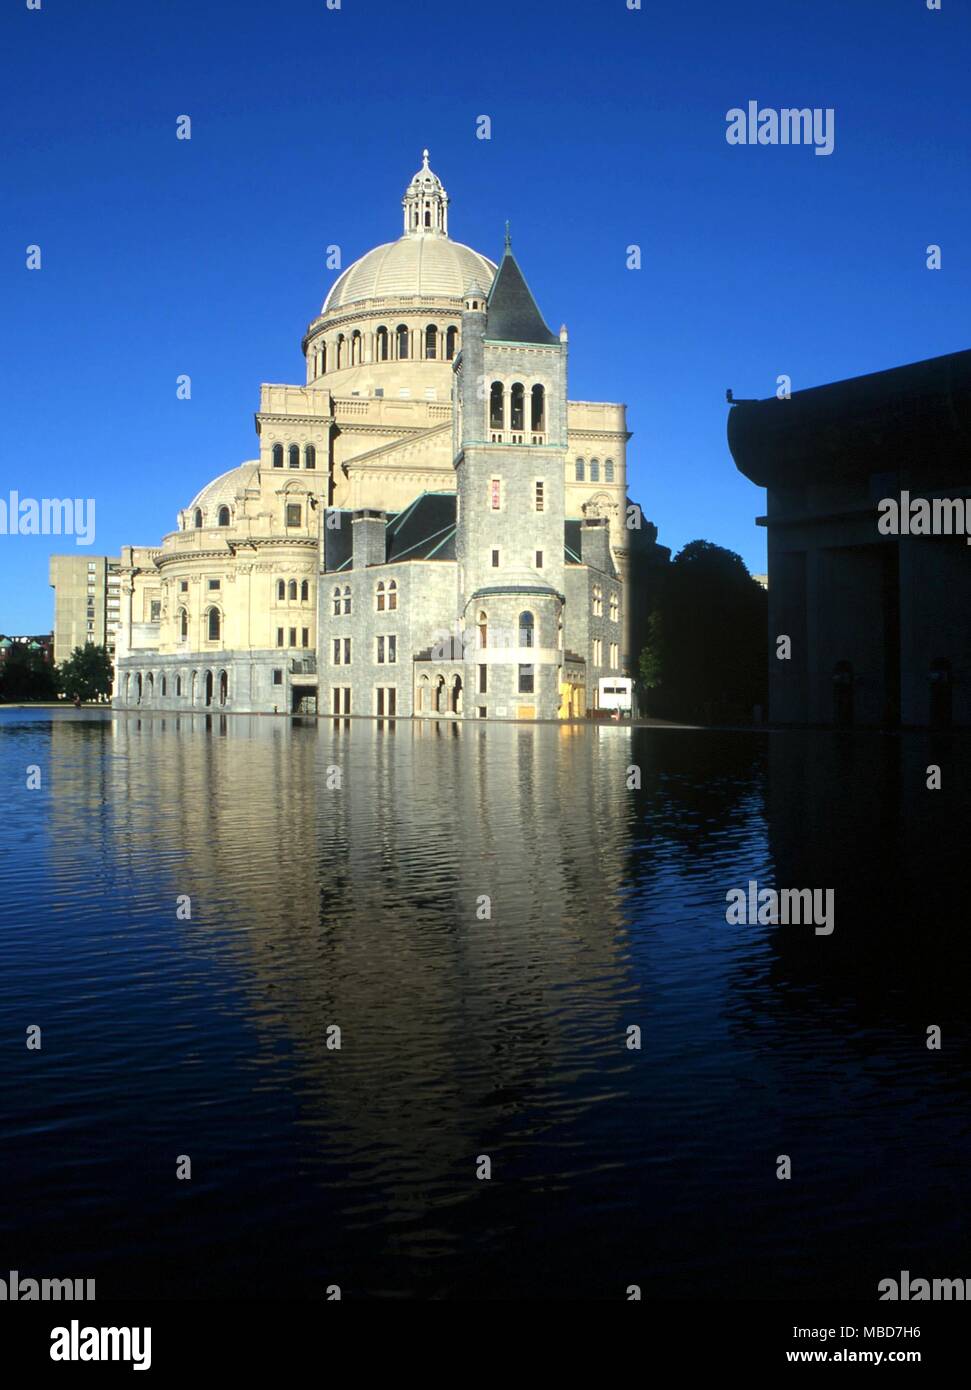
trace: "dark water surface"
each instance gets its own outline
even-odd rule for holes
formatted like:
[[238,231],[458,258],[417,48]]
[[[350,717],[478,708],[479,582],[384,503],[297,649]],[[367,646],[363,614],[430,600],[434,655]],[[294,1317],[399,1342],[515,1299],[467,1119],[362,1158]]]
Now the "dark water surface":
[[[346,1297],[621,1298],[630,1282],[650,1297],[874,1297],[881,1277],[970,1277],[968,1057],[968,739],[816,732],[759,734],[548,726],[388,724],[0,711],[0,1162],[0,1275],[96,1277],[98,1295],[319,1297],[335,1282]],[[835,931],[725,923],[726,892],[752,879],[761,886],[834,888]],[[943,790],[926,790],[927,764],[943,766]],[[29,1024],[43,1028],[41,1052],[24,1047]],[[178,1155],[192,1158],[192,1181],[176,1181]],[[776,1179],[777,1155],[791,1156],[792,1180]],[[491,1157],[492,1180],[476,1180],[477,1156]],[[42,790],[26,790],[28,766],[41,767]],[[944,1030],[940,1052],[924,1045],[932,1024]],[[626,1048],[628,1026],[641,1027],[641,1051]],[[190,895],[192,920],[178,920],[178,896]],[[627,789],[628,765],[640,765],[642,788]]]

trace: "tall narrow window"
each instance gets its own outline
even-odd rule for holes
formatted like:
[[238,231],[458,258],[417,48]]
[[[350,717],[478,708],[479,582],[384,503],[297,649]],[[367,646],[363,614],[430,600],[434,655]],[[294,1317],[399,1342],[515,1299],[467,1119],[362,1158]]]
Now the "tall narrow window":
[[606,459],[604,466],[604,481],[608,483],[613,483],[615,479],[614,466],[614,461],[611,459]]
[[487,693],[488,685],[488,668],[487,663],[483,662],[478,665],[478,693]]
[[275,443],[272,449],[272,466],[275,468],[283,468],[284,464],[284,449],[282,443]]
[[590,465],[589,478],[591,482],[599,482],[600,478],[600,468],[599,461],[595,458],[590,460]]
[[540,512],[544,511],[544,505],[545,501],[544,492],[545,492],[543,480],[537,480],[535,483],[535,495],[534,502],[536,511]]
[[376,659],[379,664],[384,664],[385,660],[385,639],[383,635],[376,638]]
[[282,579],[277,582],[277,597],[278,601],[285,601],[286,595],[286,582]]
[[490,506],[492,510],[497,511],[501,509],[501,479],[493,478],[490,482]]
[[397,588],[396,581],[390,580],[388,586],[388,590],[387,594],[388,602],[387,606],[389,611],[393,611],[397,609]]
[[520,612],[519,619],[519,646],[526,648],[532,648],[534,644],[534,616],[532,612],[528,611]]
[[339,334],[337,339],[336,346],[336,366],[338,370],[346,366],[346,340],[343,334]]
[[352,335],[351,342],[351,361],[352,365],[357,365],[361,363],[362,359],[362,337],[359,330],[355,330]]
[[376,596],[376,611],[381,612],[385,612],[386,599],[385,586],[383,581],[379,581],[377,585]]
[[389,357],[389,337],[387,327],[381,326],[377,329],[376,336],[376,350],[377,360],[383,361],[387,361]]
[[520,665],[518,669],[518,690],[520,694],[530,694],[534,693],[534,667],[531,665]]
[[575,466],[575,480],[582,482],[585,478],[585,463],[583,458],[577,458]]
[[345,586],[343,593],[343,611],[345,615],[350,614],[352,610],[351,607],[351,590],[350,586]]
[[309,583],[306,579],[301,582],[301,594],[300,592],[301,602],[309,602]]
[[219,527],[230,527],[230,510],[228,506],[220,506],[218,513],[217,523]]
[[399,360],[404,360],[408,358],[409,354],[408,347],[408,330],[406,325],[400,324],[396,330],[397,356]]
[[327,370],[327,347],[325,343],[322,342],[320,352],[320,373],[325,374]]
[[447,360],[453,360],[455,356],[457,341],[457,330],[455,326],[451,326],[447,329],[446,336],[446,350],[445,354]]
[[305,627],[301,629],[302,647],[305,648],[309,647],[309,628]]
[[296,647],[297,643],[297,631],[296,627],[291,627],[289,630],[289,647]]
[[491,566],[494,568],[500,568],[500,551],[494,548],[491,552]]
[[537,550],[535,553],[535,567],[542,570],[544,561],[544,554],[542,550]]
[[194,516],[194,525],[196,529],[201,529],[203,525],[203,514],[201,509],[196,509]]
[[426,359],[435,359],[437,354],[437,330],[435,325],[431,324],[426,327],[425,334],[425,355]]
[[534,432],[541,432],[545,430],[545,388],[538,384],[532,388],[531,397],[531,427]]
[[478,628],[479,646],[483,649],[487,648],[488,644],[488,621],[486,611],[480,611],[478,615],[478,620],[477,624]]
[[316,453],[315,446],[311,444],[306,444],[304,452],[305,469],[310,470],[315,470],[316,466]]
[[218,608],[210,608],[208,615],[208,638],[211,642],[220,640],[221,624],[221,616]]
[[333,593],[333,616],[339,616],[341,612],[341,591],[339,586],[334,588]]
[[300,465],[300,451],[299,446],[295,444],[290,444],[288,452],[288,463],[290,469],[299,469]]
[[297,598],[297,583],[295,579],[290,579],[288,586],[288,592],[287,596],[289,601],[295,601]]
[[492,383],[490,390],[490,429],[502,430],[504,426],[504,388],[501,382],[496,381]]
[[299,527],[301,524],[302,509],[300,504],[288,503],[286,506],[286,527]]
[[515,431],[522,430],[524,426],[524,407],[525,389],[522,383],[513,383],[510,394],[510,428]]
[[188,636],[188,616],[187,609],[180,609],[180,638],[185,641]]

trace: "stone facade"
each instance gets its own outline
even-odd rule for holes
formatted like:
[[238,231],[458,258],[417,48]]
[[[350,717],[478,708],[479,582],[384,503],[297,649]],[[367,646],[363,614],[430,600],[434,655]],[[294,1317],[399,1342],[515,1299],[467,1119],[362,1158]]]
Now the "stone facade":
[[[568,710],[581,713],[592,706],[597,673],[626,670],[636,661],[633,604],[620,599],[638,546],[652,568],[668,559],[649,523],[630,531],[626,483],[626,411],[618,404],[566,400],[567,334],[535,342],[489,338],[487,300],[496,296],[496,263],[448,237],[448,195],[428,165],[427,154],[403,197],[403,237],[365,254],[339,276],[303,337],[305,385],[263,384],[256,419],[259,456],[221,475],[197,493],[157,548],[125,547],[121,557],[115,700],[120,707],[221,707],[240,711],[333,710],[335,689],[356,715],[386,710],[393,689],[396,714],[413,712],[428,681],[461,681],[460,710],[471,713],[468,680],[481,681],[476,665],[489,664],[483,707],[554,717],[562,705],[563,652],[571,652]],[[491,553],[499,536],[501,582],[509,592],[490,595],[495,632],[514,633],[521,611],[535,614],[530,649],[513,640],[478,663],[447,662],[442,670],[417,672],[440,627],[452,634],[477,627],[474,594],[497,586]],[[581,522],[602,522],[610,541],[596,550],[603,581],[602,617],[570,615],[567,642],[563,614],[575,595],[593,606],[595,585],[578,571],[590,567],[594,528],[588,528],[586,561],[579,556]],[[504,390],[505,429],[491,430],[489,400],[470,404],[486,370]],[[397,607],[377,608],[375,562],[396,571]],[[532,395],[513,401],[514,387],[544,386],[544,427],[531,430]],[[534,665],[534,691],[512,689],[512,667]],[[336,577],[350,590],[351,613],[333,612]],[[440,546],[414,533],[417,522],[441,522]],[[351,664],[333,661],[336,637],[351,639]],[[395,661],[378,660],[378,637],[393,638]],[[487,502],[494,472],[501,482],[498,516]],[[525,286],[513,257],[503,257],[515,268],[517,312]],[[532,607],[518,605],[517,587],[536,599]],[[543,483],[543,508],[535,507],[538,482]],[[606,593],[613,583],[617,621]],[[531,649],[532,662],[512,657]]]

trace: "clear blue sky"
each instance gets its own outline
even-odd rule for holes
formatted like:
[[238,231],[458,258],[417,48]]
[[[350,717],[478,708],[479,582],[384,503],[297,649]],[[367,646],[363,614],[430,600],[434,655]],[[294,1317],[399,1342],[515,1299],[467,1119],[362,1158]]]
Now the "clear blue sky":
[[[253,420],[260,381],[303,381],[300,337],[334,277],[323,261],[331,242],[349,259],[400,234],[400,198],[426,144],[451,196],[450,233],[496,258],[508,216],[517,255],[549,324],[571,330],[571,396],[627,402],[631,429],[631,491],[674,549],[699,536],[738,550],[753,570],[764,570],[763,495],[736,472],[725,443],[725,395],[768,397],[783,372],[797,389],[971,346],[971,117],[968,100],[971,18],[962,0],[929,12],[924,0],[791,0],[778,4],[646,0],[638,13],[621,0],[499,0],[480,6],[437,0],[346,0],[333,12],[321,1],[43,0],[40,13],[6,0],[0,18],[4,150],[0,234],[4,419],[0,495],[97,498],[96,553],[115,553],[123,542],[156,544],[203,482],[257,452]],[[48,553],[74,548],[59,538],[0,537],[0,631],[49,631]],[[835,107],[836,147],[828,158],[805,147],[732,147],[725,141],[726,112],[755,98],[763,107]],[[25,270],[26,245],[42,246],[43,270]],[[927,244],[942,245],[943,270],[925,269]],[[178,374],[192,375],[192,402],[175,399]],[[192,116],[192,142],[175,140],[176,117]],[[626,270],[627,244],[642,246],[643,269]],[[479,114],[493,119],[491,142],[474,138]]]

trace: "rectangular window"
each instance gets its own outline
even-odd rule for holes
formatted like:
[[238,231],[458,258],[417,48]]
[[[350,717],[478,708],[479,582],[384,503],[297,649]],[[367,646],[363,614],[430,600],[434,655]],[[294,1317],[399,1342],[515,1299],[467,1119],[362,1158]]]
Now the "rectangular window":
[[593,661],[596,666],[602,665],[602,639],[596,637],[593,642]]
[[289,629],[289,643],[290,647],[295,647],[297,644],[297,630],[294,626]]
[[478,669],[478,693],[487,693],[488,683],[488,668],[485,662],[479,664]]
[[150,603],[150,621],[154,623],[160,621],[161,615],[161,600],[152,600]]
[[379,664],[383,664],[385,660],[385,638],[379,635],[376,639],[377,652],[376,659]]
[[498,568],[500,565],[500,553],[498,549],[493,549],[491,553],[491,564],[493,568]]
[[539,550],[535,552],[535,564],[537,569],[543,569],[543,551]]
[[396,664],[396,635],[390,635],[387,640],[388,642],[388,664]]
[[479,718],[483,719],[487,718],[487,707],[479,707]]
[[221,581],[218,579],[208,579],[208,589],[211,591],[218,591],[221,586]]
[[544,512],[544,482],[538,479],[535,484],[535,510],[538,512]]
[[299,527],[301,524],[302,509],[300,504],[288,503],[286,506],[286,527]]
[[345,664],[350,664],[351,660],[351,640],[349,637],[343,639],[343,655]]
[[519,666],[518,690],[520,694],[532,694],[534,691],[534,668],[532,664]]
[[278,686],[283,684],[283,674],[282,669],[278,668],[273,669],[272,677],[273,685]]
[[309,647],[309,629],[305,627],[302,630],[302,646],[305,648]]
[[500,510],[501,506],[501,481],[497,478],[492,478],[490,486],[490,504],[492,510]]
[[617,669],[619,666],[619,645],[613,642],[610,646],[610,664],[612,668]]
[[277,630],[277,647],[284,647],[284,629],[280,626]]
[[333,641],[333,654],[332,656],[333,664],[340,664],[341,660],[341,639],[335,638]]
[[180,592],[188,592],[189,585],[187,580],[181,580],[180,583]]

